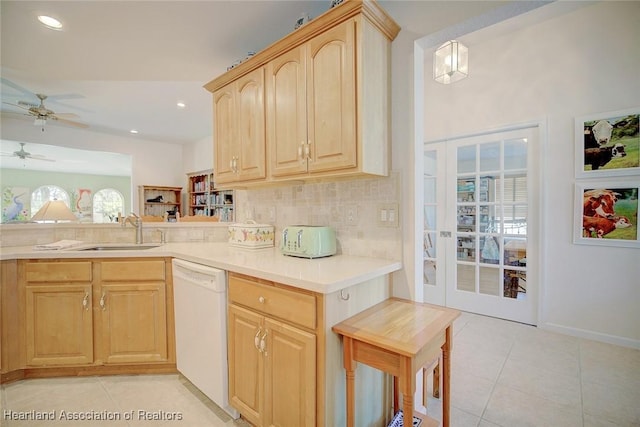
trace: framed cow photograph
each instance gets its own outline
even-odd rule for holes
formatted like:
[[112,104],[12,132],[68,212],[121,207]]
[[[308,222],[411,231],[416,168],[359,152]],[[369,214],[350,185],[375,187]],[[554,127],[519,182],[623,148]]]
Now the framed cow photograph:
[[576,178],[614,177],[619,176],[640,175],[640,140],[639,127],[640,107],[637,108],[603,113],[577,118],[575,122],[575,144]]
[[614,182],[594,181],[577,183],[575,192],[574,243],[579,244],[630,247],[640,248],[640,236],[638,230],[638,215],[640,182],[640,178]]

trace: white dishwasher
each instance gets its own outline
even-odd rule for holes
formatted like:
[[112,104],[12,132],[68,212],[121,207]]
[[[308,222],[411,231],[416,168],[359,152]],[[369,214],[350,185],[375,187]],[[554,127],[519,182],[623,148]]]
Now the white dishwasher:
[[226,297],[227,287],[226,272],[212,267],[176,259],[172,259],[173,273],[174,303],[176,346],[176,358],[178,371],[228,414],[236,419],[240,416],[229,404],[228,394]]

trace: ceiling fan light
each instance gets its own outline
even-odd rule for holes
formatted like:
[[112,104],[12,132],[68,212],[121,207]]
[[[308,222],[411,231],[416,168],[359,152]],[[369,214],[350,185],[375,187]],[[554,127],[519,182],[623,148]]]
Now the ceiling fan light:
[[37,18],[42,24],[48,28],[56,30],[61,30],[63,26],[61,22],[58,20],[50,16],[44,15],[39,15]]
[[36,118],[34,121],[34,125],[36,126],[40,126],[44,127],[46,124],[46,119],[42,118]]

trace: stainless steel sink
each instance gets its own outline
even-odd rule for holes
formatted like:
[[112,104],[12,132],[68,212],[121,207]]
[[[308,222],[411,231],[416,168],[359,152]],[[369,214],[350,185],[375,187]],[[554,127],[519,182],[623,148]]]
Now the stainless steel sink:
[[78,250],[85,251],[112,251],[116,250],[123,251],[128,251],[147,250],[161,246],[158,244],[142,244],[120,245],[114,245],[106,244],[104,245],[99,245],[83,248]]

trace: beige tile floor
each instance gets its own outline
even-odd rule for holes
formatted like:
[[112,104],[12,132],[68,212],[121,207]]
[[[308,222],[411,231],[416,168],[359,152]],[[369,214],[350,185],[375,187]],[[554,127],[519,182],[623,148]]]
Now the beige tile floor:
[[[451,425],[455,427],[527,426],[571,427],[640,426],[640,351],[543,331],[533,327],[472,314],[464,313],[454,324],[454,345],[452,363]],[[246,426],[244,422],[232,420],[179,375],[91,377],[28,380],[1,386],[0,427],[26,426],[113,427],[143,426],[156,427],[215,427]],[[13,421],[6,419],[6,411],[26,412],[31,410],[41,412],[57,410],[55,422]],[[60,420],[61,409],[77,413],[117,414],[122,420],[103,421]],[[426,409],[433,418],[441,419],[441,401],[430,397]],[[163,416],[165,420],[141,419],[139,410],[150,412],[149,417]],[[169,420],[173,412],[180,414],[181,420]],[[132,420],[124,420],[124,414],[133,414]]]

